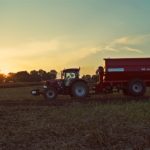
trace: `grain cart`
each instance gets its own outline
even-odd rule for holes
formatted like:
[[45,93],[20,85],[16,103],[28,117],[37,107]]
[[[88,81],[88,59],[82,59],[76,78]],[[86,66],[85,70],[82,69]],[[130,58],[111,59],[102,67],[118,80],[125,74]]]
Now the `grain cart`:
[[146,91],[146,87],[149,87],[150,85],[150,58],[119,58],[117,59],[105,59],[105,68],[101,67],[99,67],[97,71],[97,75],[99,78],[99,80],[95,87],[95,93],[109,92],[112,93],[115,91],[120,91],[121,89],[125,95],[138,96],[142,96],[144,95]]
[[[114,59],[104,59],[105,61],[105,67],[100,66],[97,70],[96,73],[98,80],[93,89],[94,93],[91,94],[93,94],[110,93],[122,91],[125,95],[138,96],[142,96],[146,93],[146,88],[150,86],[150,58],[116,58]],[[88,96],[90,92],[89,89],[87,82],[82,79],[79,78],[79,73],[80,69],[76,68],[71,68],[73,69],[66,69],[62,71],[61,75],[62,75],[61,79],[46,81],[44,87],[42,91],[38,90],[34,90],[32,91],[32,95],[38,95],[43,94],[46,99],[51,100],[56,98],[58,94],[65,95],[70,95],[71,97],[84,98]]]

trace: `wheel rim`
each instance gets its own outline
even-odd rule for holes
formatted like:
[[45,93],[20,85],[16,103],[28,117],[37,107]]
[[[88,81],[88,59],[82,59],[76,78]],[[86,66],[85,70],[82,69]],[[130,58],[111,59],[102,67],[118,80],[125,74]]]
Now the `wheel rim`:
[[141,85],[142,84],[135,83],[137,84],[134,84],[132,88],[135,93],[139,93],[142,92],[143,88]]
[[78,97],[82,97],[86,95],[85,94],[86,92],[84,87],[80,86],[76,88],[75,92]]
[[49,92],[48,90],[46,94],[47,98],[49,98],[51,99],[55,97],[55,92],[51,90],[49,90]]

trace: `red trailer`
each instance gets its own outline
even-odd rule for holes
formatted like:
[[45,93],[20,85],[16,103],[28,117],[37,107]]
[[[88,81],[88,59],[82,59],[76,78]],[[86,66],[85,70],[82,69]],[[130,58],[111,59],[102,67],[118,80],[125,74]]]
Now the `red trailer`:
[[104,59],[105,61],[105,67],[99,67],[97,71],[97,75],[99,76],[99,81],[96,86],[96,93],[105,92],[112,92],[115,90],[119,91],[121,90],[127,95],[140,96],[144,95],[145,91],[146,91],[146,87],[150,86],[150,58],[122,58],[112,59],[108,58],[110,59]]

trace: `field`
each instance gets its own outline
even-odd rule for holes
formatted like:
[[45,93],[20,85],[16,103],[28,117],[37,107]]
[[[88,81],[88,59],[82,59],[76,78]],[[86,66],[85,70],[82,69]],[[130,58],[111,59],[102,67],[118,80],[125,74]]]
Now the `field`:
[[5,150],[50,150],[48,149],[69,150],[98,150],[102,149],[111,150],[146,150],[150,149],[150,100],[148,92],[144,98],[138,98],[125,97],[120,94],[108,95],[104,95],[92,97],[85,100],[77,100],[66,97],[59,97],[55,102],[47,102],[41,97],[31,97],[30,92],[33,87],[22,87],[18,88],[0,89],[0,149]]

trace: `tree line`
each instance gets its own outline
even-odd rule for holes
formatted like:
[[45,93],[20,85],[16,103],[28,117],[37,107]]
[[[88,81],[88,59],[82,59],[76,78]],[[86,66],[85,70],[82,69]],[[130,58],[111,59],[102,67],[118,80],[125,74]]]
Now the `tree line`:
[[1,73],[0,76],[0,83],[7,82],[5,83],[10,82],[38,82],[46,80],[56,79],[57,73],[57,71],[56,70],[52,70],[48,72],[44,70],[40,69],[41,70],[36,71],[38,70],[33,70],[29,72],[27,71],[20,71],[16,73],[8,73],[8,75],[5,75]]

